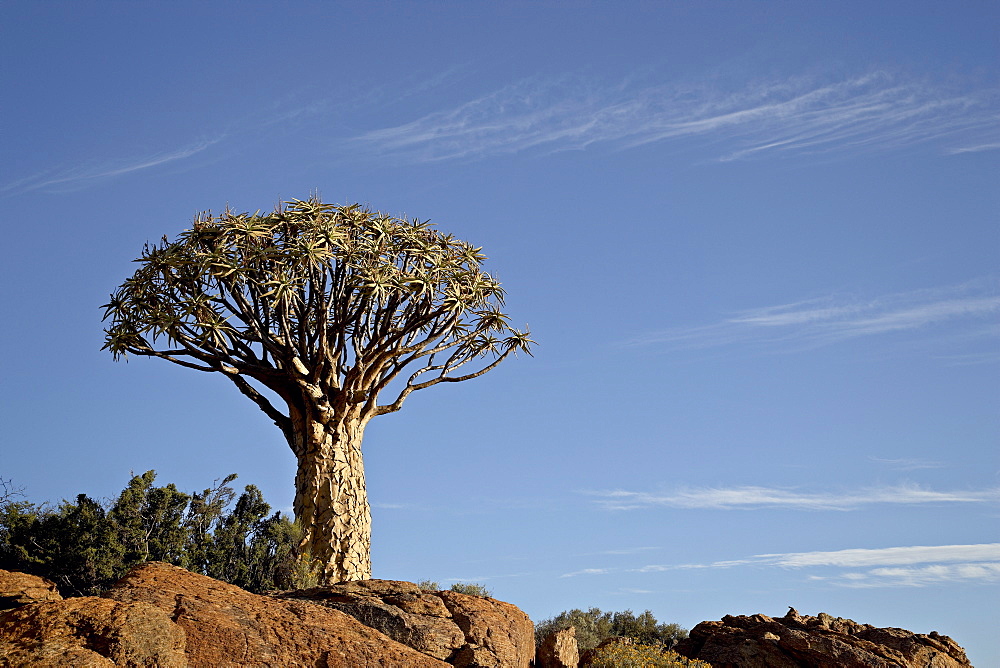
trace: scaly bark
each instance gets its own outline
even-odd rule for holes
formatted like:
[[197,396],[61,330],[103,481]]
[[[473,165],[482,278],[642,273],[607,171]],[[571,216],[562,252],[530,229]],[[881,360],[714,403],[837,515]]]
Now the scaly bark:
[[[272,214],[241,214],[228,209],[221,215],[201,214],[175,241],[145,246],[138,270],[105,303],[105,319],[111,319],[104,347],[119,358],[128,354],[156,357],[205,373],[223,373],[279,427],[297,458],[295,513],[305,535],[300,547],[323,565],[323,582],[370,578],[370,519],[360,445],[367,419],[399,410],[410,393],[439,384],[465,381],[485,374],[518,350],[530,353],[530,335],[509,327],[500,283],[482,269],[482,250],[418,221],[395,218],[354,205],[337,206],[312,198],[284,203]],[[288,406],[288,415],[271,403],[263,388],[277,394]],[[379,406],[380,394],[391,399]]]
[[327,424],[305,417],[294,421],[294,448],[298,460],[294,512],[304,531],[300,546],[301,552],[310,556],[321,568],[320,579],[324,584],[371,578],[370,544],[371,528],[370,507],[367,498],[361,446],[365,421],[357,417],[332,420]]

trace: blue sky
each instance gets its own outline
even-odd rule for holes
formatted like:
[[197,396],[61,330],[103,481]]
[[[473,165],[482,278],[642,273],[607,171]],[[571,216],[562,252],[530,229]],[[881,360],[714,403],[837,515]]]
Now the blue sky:
[[539,347],[479,379],[415,394],[401,412],[374,420],[365,441],[376,578],[480,581],[539,620],[571,607],[645,610],[687,627],[728,614],[830,613],[872,624],[951,634],[978,665],[1000,664],[996,601],[1000,579],[1000,357],[999,8],[991,3],[595,3],[112,3],[6,2],[1,7],[4,104],[0,196],[4,209],[2,444],[0,471],[37,500],[116,493],[132,471],[158,470],[160,480],[194,491],[233,471],[280,509],[291,506],[294,460],[270,421],[220,378],[141,358],[117,364],[103,352],[99,304],[130,274],[144,242],[180,232],[204,209],[257,210],[318,190],[325,199],[425,219],[483,248],[508,294],[514,325],[529,323]]

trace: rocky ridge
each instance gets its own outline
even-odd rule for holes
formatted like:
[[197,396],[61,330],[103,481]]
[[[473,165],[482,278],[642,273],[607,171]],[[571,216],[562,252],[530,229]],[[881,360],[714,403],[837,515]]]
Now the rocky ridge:
[[[32,576],[0,570],[0,667],[37,668],[138,666],[167,668],[306,665],[321,668],[411,667],[504,668],[575,668],[588,664],[578,653],[573,629],[556,631],[543,641],[535,658],[533,624],[517,607],[488,597],[424,590],[407,581],[367,580],[311,589],[259,595],[167,564],[151,563],[135,568],[101,597],[61,599],[52,582]],[[715,668],[971,668],[963,649],[950,638],[935,632],[923,635],[896,628],[879,628],[822,613],[814,617],[791,610],[783,617],[733,616],[698,624],[675,649],[682,656],[709,662]]]
[[401,643],[456,666],[528,667],[534,656],[534,627],[527,615],[513,605],[488,597],[474,596],[451,591],[427,591],[410,582],[373,579],[289,592],[277,592],[272,595],[283,600],[309,601],[345,613]]
[[715,668],[971,668],[963,649],[949,637],[933,632],[927,635],[917,634],[898,628],[879,628],[822,613],[816,616],[802,615],[791,608],[783,618],[772,618],[762,614],[747,616],[724,616],[721,621],[705,621],[694,627],[689,636],[674,648],[676,652],[689,658],[707,661]]
[[[171,668],[202,667],[210,668],[313,666],[320,668],[396,667],[401,668],[528,668],[533,652],[533,626],[521,610],[500,601],[449,592],[424,593],[409,583],[350,583],[338,587],[371,593],[357,598],[380,599],[374,592],[408,607],[410,637],[421,649],[409,646],[329,605],[332,587],[312,590],[319,600],[285,591],[284,596],[255,595],[232,585],[155,561],[135,568],[101,597],[83,597],[64,600],[32,601],[0,613],[0,665],[9,668],[44,668],[134,666]],[[0,571],[0,592],[5,581],[18,579]],[[378,617],[378,605],[369,607],[373,619]],[[432,654],[444,655],[444,647],[449,648],[446,662]],[[386,608],[399,608],[393,603],[380,603]]]
[[47,579],[23,573],[7,571],[0,569],[0,611],[31,603],[63,600],[55,584]]

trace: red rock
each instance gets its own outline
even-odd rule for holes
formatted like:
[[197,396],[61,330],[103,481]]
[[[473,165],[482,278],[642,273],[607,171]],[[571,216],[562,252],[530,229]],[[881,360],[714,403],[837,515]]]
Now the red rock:
[[58,601],[62,599],[54,583],[44,578],[28,574],[0,569],[0,610],[8,609],[35,602]]
[[575,627],[568,628],[552,632],[543,639],[536,652],[536,667],[541,668],[577,668],[580,661],[579,649],[576,639]]
[[435,658],[448,661],[466,644],[465,636],[440,598],[432,593],[421,591],[414,583],[373,579],[349,582],[303,590],[275,593],[280,598],[305,601],[329,607],[350,615],[362,623],[383,633],[395,640]]
[[528,616],[515,606],[487,597],[475,596],[446,591],[422,591],[414,583],[376,579],[350,582],[304,590],[273,593],[278,597],[288,600],[307,601],[341,611],[378,630],[399,642],[461,668],[528,668],[534,655],[533,625]]
[[335,668],[396,667],[401,668],[447,668],[447,664],[403,645],[341,612],[301,601],[285,600],[252,594],[234,586],[163,563],[151,563],[134,569],[104,596],[118,601],[148,603],[166,612],[186,632],[186,655],[191,666],[210,668],[316,666]]
[[146,603],[124,603],[96,597],[81,597],[63,601],[28,604],[0,614],[0,665],[7,668],[130,667],[185,668],[189,665],[184,652],[184,631],[162,610]]
[[[470,648],[482,647],[493,654],[502,668],[528,668],[535,654],[534,627],[528,616],[515,606],[492,598],[475,596],[449,591],[437,592],[464,635]],[[478,668],[481,664],[474,662],[456,659],[453,664],[462,668]]]
[[950,638],[933,632],[929,635],[915,634],[899,628],[878,628],[821,613],[815,617],[800,615],[792,609],[784,618],[773,619],[765,615],[741,616],[726,616],[720,621],[701,622],[691,630],[689,638],[682,641],[674,648],[677,653],[689,658],[707,661],[715,668],[876,668],[971,668],[964,651]]
[[[163,668],[201,668],[314,666],[324,668],[449,668],[528,668],[534,655],[533,623],[517,607],[494,599],[451,592],[423,592],[413,583],[372,580],[270,596],[252,594],[237,587],[163,563],[149,563],[134,569],[101,597],[86,597],[27,604],[0,614],[0,666],[14,668],[136,666]],[[11,587],[19,601],[38,583],[13,577],[8,580],[29,585]],[[58,595],[42,586],[40,596]]]

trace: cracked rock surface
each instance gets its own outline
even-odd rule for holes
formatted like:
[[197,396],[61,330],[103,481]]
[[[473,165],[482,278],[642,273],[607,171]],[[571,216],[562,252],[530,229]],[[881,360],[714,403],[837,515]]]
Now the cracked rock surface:
[[15,573],[1,579],[9,604],[19,606],[0,612],[0,666],[7,668],[106,667],[209,668],[314,666],[318,668],[450,668],[528,668],[534,655],[533,624],[517,607],[491,598],[456,593],[423,591],[409,582],[373,580],[346,583],[329,587],[261,595],[168,564],[155,562],[136,567],[100,597],[83,597],[61,600],[47,581]]
[[273,594],[277,599],[306,601],[341,611],[397,641],[459,668],[528,668],[534,656],[533,624],[527,616],[515,606],[489,597],[474,596],[448,591],[425,591],[410,582],[375,579]]
[[801,615],[792,608],[783,618],[772,618],[762,614],[747,616],[726,616],[720,621],[702,622],[692,629],[689,636],[674,648],[680,655],[709,662],[716,668],[972,668],[963,649],[949,637],[934,632],[924,635],[897,628],[879,628],[822,613],[815,616]]
[[44,578],[28,574],[0,569],[0,610],[13,608],[30,603],[63,600],[54,583]]
[[397,642],[341,612],[297,600],[284,600],[253,594],[237,587],[166,564],[153,562],[135,568],[101,597],[83,597],[51,602],[31,603],[0,613],[0,666],[7,668],[105,667],[210,668],[314,666],[318,668],[396,667],[401,668],[449,668],[446,663]]

